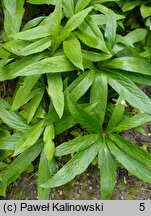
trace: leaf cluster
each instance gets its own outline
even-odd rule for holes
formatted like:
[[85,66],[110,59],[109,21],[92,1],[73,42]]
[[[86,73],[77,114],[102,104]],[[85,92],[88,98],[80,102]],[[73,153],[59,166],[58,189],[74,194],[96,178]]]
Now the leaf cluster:
[[[1,36],[0,51],[0,81],[4,82],[9,80],[16,79],[17,83],[13,97],[8,101],[8,97],[0,98],[0,117],[2,126],[0,140],[0,152],[15,159],[9,166],[3,162],[4,158],[1,159],[1,165],[7,168],[1,180],[0,187],[0,195],[6,196],[7,186],[18,178],[40,154],[38,172],[38,199],[48,199],[51,188],[58,187],[67,183],[75,177],[85,171],[96,158],[100,172],[101,194],[102,199],[111,199],[116,182],[116,173],[117,161],[121,163],[128,171],[142,180],[151,183],[151,155],[121,136],[120,132],[133,128],[142,132],[141,126],[151,120],[151,99],[140,89],[140,85],[150,85],[151,81],[150,61],[151,53],[151,33],[145,28],[150,25],[151,7],[148,1],[98,0],[27,0],[28,4],[47,4],[55,9],[47,16],[42,16],[34,18],[23,25],[24,8],[25,0],[15,1],[3,0],[4,30]],[[86,131],[73,139],[56,145],[55,140],[56,136],[79,124]],[[58,171],[57,160],[61,157],[70,154],[72,158]],[[136,9],[139,14],[139,24],[133,14]],[[129,110],[136,110],[133,115]]]

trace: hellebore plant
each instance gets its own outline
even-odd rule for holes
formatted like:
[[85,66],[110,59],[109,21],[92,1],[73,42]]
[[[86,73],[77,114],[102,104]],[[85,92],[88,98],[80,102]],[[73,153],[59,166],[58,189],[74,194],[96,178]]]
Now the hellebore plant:
[[[138,87],[151,84],[151,66],[150,61],[151,49],[149,45],[150,35],[145,27],[145,23],[150,23],[151,7],[146,1],[138,1],[76,0],[28,0],[27,3],[36,4],[47,4],[51,6],[50,15],[37,17],[23,24],[24,6],[25,0],[15,1],[2,0],[4,19],[4,31],[1,37],[0,50],[0,82],[15,79],[17,83],[13,98],[1,97],[0,102],[0,116],[1,122],[0,149],[2,170],[0,188],[0,195],[5,196],[7,187],[25,171],[39,155],[38,180],[38,199],[48,199],[51,188],[58,187],[67,183],[86,170],[93,161],[97,160],[100,171],[101,199],[111,199],[116,182],[116,173],[117,161],[131,173],[145,182],[151,183],[151,155],[141,148],[122,137],[121,132],[133,128],[140,132],[144,130],[140,127],[151,120],[151,99]],[[55,141],[56,136],[78,124],[83,128],[84,132],[74,139],[60,144],[56,146]],[[140,19],[144,21],[144,28],[135,22],[127,32],[129,22],[134,19],[134,15],[127,19],[130,11],[132,15],[133,10],[140,11]],[[70,154],[72,158],[58,171],[57,162],[61,156]],[[14,159],[10,165],[5,161],[8,157]],[[135,112],[128,111],[135,110]]]

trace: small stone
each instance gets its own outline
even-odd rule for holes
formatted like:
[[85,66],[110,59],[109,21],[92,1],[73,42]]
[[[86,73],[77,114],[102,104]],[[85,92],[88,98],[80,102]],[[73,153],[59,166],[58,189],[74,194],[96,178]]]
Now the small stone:
[[62,191],[59,191],[59,194],[60,196],[64,194],[63,193]]

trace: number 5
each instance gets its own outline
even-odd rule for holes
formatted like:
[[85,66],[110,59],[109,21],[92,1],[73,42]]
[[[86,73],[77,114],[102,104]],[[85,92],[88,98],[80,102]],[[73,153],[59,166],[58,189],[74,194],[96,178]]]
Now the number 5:
[[140,203],[139,208],[140,211],[144,211],[145,209],[145,203]]

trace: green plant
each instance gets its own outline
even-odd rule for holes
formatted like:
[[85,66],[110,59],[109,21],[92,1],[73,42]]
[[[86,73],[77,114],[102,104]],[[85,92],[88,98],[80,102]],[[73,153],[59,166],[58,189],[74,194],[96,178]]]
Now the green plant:
[[[151,6],[145,6],[146,1],[136,2],[128,9],[124,9],[126,4],[131,5],[129,1],[85,0],[28,0],[27,3],[55,5],[52,13],[48,16],[37,17],[21,26],[24,10],[24,1],[13,1],[3,0],[4,24],[4,32],[1,39],[0,50],[0,81],[16,79],[17,84],[14,96],[8,104],[7,98],[0,98],[0,117],[3,123],[9,127],[11,133],[3,136],[0,140],[0,150],[11,151],[12,157],[16,158],[9,167],[0,184],[0,195],[5,196],[8,185],[17,179],[22,172],[40,155],[38,173],[38,199],[48,199],[51,188],[60,186],[67,183],[77,175],[85,171],[90,164],[97,158],[98,164],[101,174],[101,191],[102,199],[110,199],[116,183],[116,161],[118,161],[131,173],[144,181],[151,183],[151,156],[141,148],[135,145],[121,136],[120,132],[133,128],[137,130],[144,124],[151,120],[151,101],[147,95],[140,90],[139,85],[150,85],[151,77],[150,69],[151,65],[149,61],[151,54],[149,45],[145,41],[148,34],[146,29],[133,25],[130,30],[126,30],[129,24],[123,20],[127,19],[126,12],[141,6],[142,19],[151,16],[150,11],[147,15],[143,11],[143,7],[148,7],[148,12]],[[84,128],[84,134],[72,140],[63,143],[55,147],[54,137],[79,123]],[[56,163],[57,158],[71,153],[71,158],[59,171]],[[128,111],[135,108],[134,114]],[[48,94],[51,101],[45,99]]]

